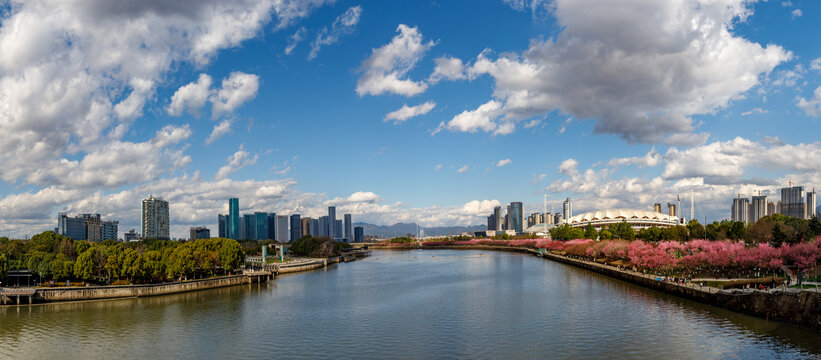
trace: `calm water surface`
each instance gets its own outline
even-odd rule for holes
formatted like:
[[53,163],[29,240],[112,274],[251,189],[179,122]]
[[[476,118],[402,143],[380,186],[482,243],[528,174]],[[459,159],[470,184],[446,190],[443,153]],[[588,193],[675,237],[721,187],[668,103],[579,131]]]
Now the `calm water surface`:
[[372,257],[318,271],[281,276],[269,284],[243,286],[161,297],[0,309],[0,358],[43,359],[88,359],[333,358],[410,359],[457,358],[515,359],[522,358],[586,358],[609,359],[640,358],[689,359],[722,358],[821,358],[821,334],[776,322],[770,322],[673,297],[569,266],[522,254],[451,250],[427,251],[376,251]]

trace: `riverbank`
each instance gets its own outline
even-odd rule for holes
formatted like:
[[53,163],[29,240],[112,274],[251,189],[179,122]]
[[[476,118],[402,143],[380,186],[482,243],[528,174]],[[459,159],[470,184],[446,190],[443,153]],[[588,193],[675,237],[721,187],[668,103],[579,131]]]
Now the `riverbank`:
[[438,250],[442,249],[457,250],[488,250],[526,253],[546,258],[558,262],[578,267],[649,288],[714,306],[770,320],[777,320],[791,323],[821,332],[821,294],[813,292],[799,291],[760,291],[724,290],[690,283],[686,284],[666,281],[659,277],[623,269],[613,266],[590,261],[581,260],[549,252],[542,252],[530,248],[480,245],[462,246],[371,246],[375,249],[394,250],[410,250],[421,249]]
[[170,283],[111,286],[98,286],[51,288],[23,288],[0,290],[0,306],[19,305],[32,305],[38,303],[90,301],[157,296],[181,293],[247,284],[264,282],[278,275],[309,271],[323,268],[336,263],[354,261],[361,257],[368,256],[371,252],[358,252],[322,259],[309,259],[292,263],[270,264],[260,271],[250,271],[240,275],[226,276]]

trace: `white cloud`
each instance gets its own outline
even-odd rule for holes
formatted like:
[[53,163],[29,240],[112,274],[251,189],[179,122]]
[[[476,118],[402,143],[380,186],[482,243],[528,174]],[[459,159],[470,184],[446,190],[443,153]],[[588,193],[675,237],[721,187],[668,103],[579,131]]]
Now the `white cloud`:
[[578,174],[578,161],[572,158],[569,158],[562,162],[559,167],[559,173],[570,176],[574,176]]
[[329,45],[336,43],[341,36],[352,33],[359,21],[362,10],[361,6],[355,6],[351,7],[333,21],[330,29],[326,27],[321,30],[311,45],[311,51],[307,59],[311,60],[317,57],[322,46]]
[[435,171],[437,172],[441,170],[442,166],[442,164],[437,164],[435,167]]
[[462,206],[462,210],[465,214],[469,215],[480,216],[486,216],[490,213],[493,213],[494,207],[502,205],[499,201],[494,199],[495,200],[473,200],[467,203]]
[[284,51],[286,55],[290,55],[296,47],[304,38],[305,34],[307,30],[305,27],[300,27],[295,33],[290,36],[288,44]]
[[421,34],[416,27],[410,27],[401,23],[397,28],[398,35],[394,36],[391,42],[379,48],[373,49],[371,56],[362,62],[360,69],[363,73],[357,83],[356,91],[359,96],[370,95],[380,95],[384,93],[391,93],[406,96],[412,96],[424,92],[427,88],[427,84],[423,82],[416,82],[406,78],[407,74],[424,55],[434,42],[423,43]]
[[769,111],[761,108],[759,106],[748,111],[741,113],[741,116],[748,116],[754,114],[764,114],[769,113]]
[[179,88],[173,95],[167,109],[168,114],[172,116],[180,116],[187,109],[190,113],[196,117],[200,117],[200,112],[211,94],[211,90],[212,78],[206,74],[200,74],[198,80],[190,83]]
[[212,95],[210,100],[213,104],[212,109],[212,117],[217,118],[222,114],[232,112],[247,101],[256,97],[259,85],[259,78],[257,75],[240,72],[232,72],[227,78],[223,79],[221,88]]
[[209,136],[205,141],[205,144],[210,144],[224,135],[231,132],[231,128],[232,120],[230,119],[225,119],[218,124],[214,126],[213,130]]
[[782,1],[781,4],[782,7],[791,7],[793,5],[791,1]]
[[406,103],[401,108],[397,110],[387,114],[383,120],[385,122],[393,120],[396,125],[403,122],[410,118],[427,114],[429,112],[436,106],[436,102],[428,101],[427,102],[417,105],[409,107]]
[[771,83],[776,86],[781,86],[794,87],[803,77],[803,75],[806,71],[801,64],[797,64],[793,69],[789,70],[779,70],[776,74],[776,79]]
[[[778,65],[792,58],[792,54],[777,45],[762,46],[736,35],[731,31],[734,23],[745,19],[752,13],[748,2],[737,0],[705,1],[661,1],[603,2],[595,0],[574,1],[561,0],[552,2],[552,11],[562,32],[555,39],[533,40],[529,48],[520,54],[506,54],[492,59],[490,51],[483,51],[466,71],[470,79],[487,74],[495,80],[493,99],[501,104],[498,111],[484,123],[483,131],[495,132],[500,123],[510,123],[559,110],[580,119],[593,119],[596,123],[593,132],[618,135],[629,143],[655,143],[667,138],[668,144],[676,139],[693,140],[679,135],[692,133],[696,129],[690,116],[715,112],[760,83],[760,75],[769,73]],[[476,127],[452,126],[450,131],[476,131]],[[513,5],[524,6],[526,2],[514,1]]]
[[441,79],[453,80],[464,79],[467,77],[465,73],[465,67],[461,59],[446,56],[434,59],[435,65],[434,71],[429,78],[429,82],[432,84],[437,84]]
[[502,167],[510,164],[511,162],[512,164],[512,160],[508,158],[500,160],[496,163],[496,167]]
[[616,158],[609,160],[608,166],[612,167],[616,167],[630,165],[636,165],[640,168],[647,167],[653,167],[658,166],[661,162],[662,158],[660,154],[656,152],[655,148],[651,148],[651,149],[646,155],[642,157],[638,157]]
[[821,86],[816,88],[813,94],[813,98],[807,99],[799,97],[797,102],[797,106],[803,110],[808,116],[817,117],[821,116]]
[[[318,0],[214,1],[173,2],[149,1],[123,3],[100,0],[79,1],[37,0],[11,0],[6,3],[0,34],[0,120],[0,132],[5,134],[0,145],[0,161],[6,168],[0,176],[4,181],[15,182],[54,161],[82,161],[82,157],[99,149],[111,141],[125,143],[122,139],[134,121],[141,116],[146,102],[155,96],[155,90],[167,81],[169,72],[184,66],[205,67],[220,50],[240,46],[243,41],[256,36],[274,14],[282,25],[309,14],[311,10],[327,2]],[[176,113],[199,106],[202,100],[183,91],[167,110]]]
[[161,175],[183,167],[191,161],[190,157],[182,154],[182,149],[175,146],[190,137],[191,131],[188,126],[177,127],[169,125],[158,131],[152,139],[138,143],[114,140],[96,147],[79,160],[51,160],[42,167],[28,174],[25,178],[26,183],[44,186],[69,186],[73,188],[111,188],[155,179]]
[[493,120],[502,114],[502,103],[496,100],[492,100],[473,110],[467,110],[457,115],[447,123],[441,123],[439,127],[434,133],[438,132],[445,128],[452,131],[470,132],[472,133],[481,130],[487,132],[492,132],[499,129],[498,124]]
[[819,71],[817,72],[821,73],[821,57],[818,58],[814,59],[813,59],[810,64],[810,69],[812,70]]
[[802,16],[802,10],[800,9],[794,9],[791,13],[793,19],[797,18]]
[[467,172],[469,169],[468,165],[463,165],[462,167],[457,170],[457,172],[461,174]]
[[250,159],[250,155],[244,148],[242,144],[237,152],[227,158],[228,163],[219,169],[214,178],[217,180],[223,179],[241,169],[247,166],[255,164],[258,158],[258,155],[254,155],[254,157]]
[[537,119],[533,119],[525,124],[524,127],[525,128],[531,128],[536,126],[540,124],[541,122],[541,120]]

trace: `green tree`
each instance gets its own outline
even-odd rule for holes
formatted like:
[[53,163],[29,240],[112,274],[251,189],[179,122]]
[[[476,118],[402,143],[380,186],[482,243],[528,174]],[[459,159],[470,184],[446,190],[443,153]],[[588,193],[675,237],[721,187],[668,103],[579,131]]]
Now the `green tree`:
[[89,280],[93,278],[95,269],[94,258],[95,254],[93,249],[88,249],[79,255],[74,265],[73,273],[76,278],[84,280]]
[[234,240],[227,240],[222,245],[219,252],[221,267],[226,271],[232,271],[241,267],[245,256],[242,247]]
[[776,223],[773,228],[771,243],[772,246],[777,248],[781,246],[787,239],[787,234],[782,230],[782,226],[780,223]]
[[186,244],[179,246],[174,250],[170,259],[170,262],[167,268],[169,275],[174,277],[181,276],[187,280],[189,276],[193,274],[195,269],[195,262],[193,250],[187,242]]
[[608,240],[612,239],[613,234],[608,230],[606,229],[602,229],[599,233],[599,239],[604,240]]
[[598,238],[598,233],[594,227],[590,224],[588,224],[584,229],[584,238],[588,239],[592,239],[594,240]]
[[4,253],[0,253],[0,278],[4,278],[7,274],[8,270],[8,260],[5,254]]
[[166,264],[163,260],[162,252],[154,250],[146,251],[141,257],[142,266],[145,276],[151,279],[158,279],[163,278],[166,273]]
[[687,227],[690,239],[706,239],[705,227],[696,220],[694,218],[688,222]]

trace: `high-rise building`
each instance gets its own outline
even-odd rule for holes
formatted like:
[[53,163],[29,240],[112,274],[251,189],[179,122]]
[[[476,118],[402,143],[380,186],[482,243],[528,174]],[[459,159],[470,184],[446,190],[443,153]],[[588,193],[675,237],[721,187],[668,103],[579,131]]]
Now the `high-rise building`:
[[310,232],[313,237],[316,237],[321,236],[319,221],[319,219],[310,218]]
[[759,195],[759,196],[752,196],[751,210],[749,214],[749,221],[754,223],[763,217],[767,215],[767,200],[766,196]]
[[804,201],[804,186],[797,186],[795,187],[781,188],[781,214],[787,216],[799,218],[803,219],[806,218],[806,204]]
[[86,240],[93,242],[99,242],[103,240],[102,235],[102,223],[99,214],[80,214],[81,217],[85,219],[86,223]]
[[740,197],[733,199],[731,219],[732,221],[748,223],[749,221],[749,199]]
[[564,219],[568,219],[573,216],[572,215],[572,200],[568,197],[563,203],[563,212],[562,214]]
[[346,242],[353,242],[353,236],[354,238],[352,223],[352,215],[350,214],[344,214],[343,218],[344,220],[344,228],[345,230],[343,236],[346,240]]
[[58,222],[58,228],[57,233],[63,236],[67,236],[74,240],[86,240],[86,220],[80,217],[68,217],[65,212],[59,213],[57,218]]
[[487,217],[487,230],[491,231],[496,230],[496,226],[495,222],[496,218],[494,214],[492,214]]
[[289,229],[288,227],[289,217],[284,215],[277,215],[276,220],[276,236],[275,240],[281,243],[289,241]]
[[554,223],[554,218],[552,214],[550,213],[545,213],[543,216],[543,222],[548,225],[553,225]]
[[119,240],[119,234],[118,230],[119,222],[117,221],[101,221],[101,240]]
[[816,199],[817,199],[815,190],[813,187],[813,191],[809,192],[807,192],[806,197],[807,201],[806,210],[806,219],[810,219],[816,216],[816,206],[817,208]]
[[336,224],[336,210],[335,206],[329,206],[328,209],[328,219],[326,225],[328,228],[327,233],[329,237],[335,237],[336,232],[335,228]]
[[254,240],[264,240],[269,239],[268,234],[268,216],[267,212],[254,212],[254,223],[255,227]]
[[256,219],[254,214],[243,214],[242,219],[242,240],[252,240],[256,239]]
[[190,227],[189,236],[189,240],[194,241],[194,240],[203,239],[210,239],[210,231],[208,228],[204,227]]
[[658,213],[662,213],[662,204],[660,203],[655,203],[654,206],[654,212]]
[[300,218],[300,214],[292,214],[290,217],[290,240],[295,241],[301,238],[302,228],[302,223]]
[[219,213],[218,218],[218,237],[222,238],[226,238],[227,236],[227,216]]
[[556,213],[554,217],[554,225],[558,225],[562,224],[563,220],[563,215],[559,213]]
[[770,216],[774,215],[776,212],[776,207],[775,202],[771,201],[768,201],[767,204],[767,215]]
[[354,237],[353,241],[359,243],[364,241],[364,228],[360,226],[358,226],[354,228]]
[[508,207],[508,213],[505,214],[504,219],[502,230],[510,230],[510,222],[509,205]]
[[237,240],[240,239],[240,216],[239,211],[238,198],[229,198],[229,217],[227,226],[227,230],[229,238]]
[[144,239],[170,239],[169,203],[159,197],[155,198],[152,194],[142,201],[141,218],[141,230]]
[[320,236],[330,237],[331,236],[328,232],[329,227],[328,222],[328,218],[329,219],[327,215],[323,216],[322,216],[318,219],[318,223],[319,231]]
[[668,208],[668,215],[670,216],[677,217],[676,204],[672,203],[669,203],[667,204]]
[[271,239],[272,240],[276,239],[276,213],[268,213],[267,218],[268,228],[268,232],[267,239]]
[[301,237],[305,237],[307,235],[312,235],[310,226],[312,218],[308,217],[304,217],[302,218],[301,219]]
[[333,222],[335,223],[334,228],[335,232],[333,236],[335,239],[339,239],[343,238],[343,221],[340,219]]
[[523,204],[520,202],[511,202],[510,207],[510,218],[511,230],[515,230],[517,234],[521,234],[524,232],[523,215]]
[[502,228],[502,224],[503,220],[501,212],[501,206],[495,206],[494,208],[494,212],[493,212],[495,228],[493,229],[488,229],[491,230],[501,230]]

